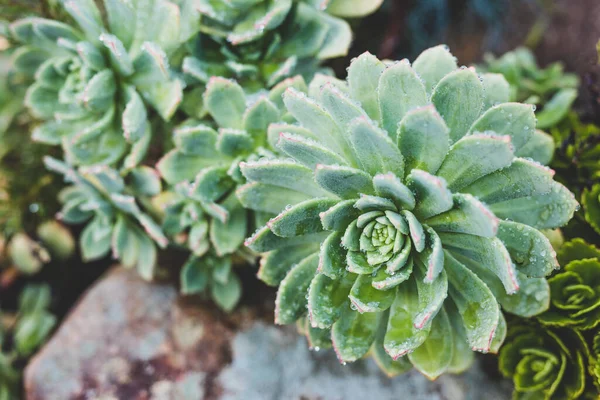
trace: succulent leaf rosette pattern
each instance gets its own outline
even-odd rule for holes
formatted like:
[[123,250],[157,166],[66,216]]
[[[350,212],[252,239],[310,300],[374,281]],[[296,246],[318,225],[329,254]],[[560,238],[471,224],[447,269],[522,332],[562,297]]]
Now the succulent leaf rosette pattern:
[[212,75],[236,78],[247,90],[254,91],[272,87],[283,79],[300,74],[310,77],[318,70],[321,61],[346,55],[351,43],[352,35],[349,24],[339,17],[357,17],[366,15],[376,10],[382,4],[381,0],[308,1],[302,0],[240,0],[232,1],[220,0],[214,1],[200,0],[196,6],[202,16],[200,26],[201,32],[190,45],[192,55],[184,60],[183,70],[196,81],[206,83]]
[[502,310],[529,317],[547,310],[550,290],[544,277],[559,267],[549,240],[538,230],[563,226],[572,216],[578,204],[568,189],[553,180],[553,171],[528,158],[526,144],[535,137],[535,117],[531,106],[508,102],[506,92],[495,88],[507,84],[496,76],[478,76],[473,69],[457,68],[456,61],[445,47],[440,46],[424,51],[411,66],[407,60],[385,64],[366,52],[350,64],[347,82],[332,80],[306,95],[290,87],[282,98],[289,113],[299,122],[280,132],[277,148],[287,157],[242,163],[241,170],[249,182],[237,190],[242,205],[276,215],[246,241],[248,247],[263,254],[259,278],[279,288],[276,303],[276,323],[286,324],[298,321],[305,329],[312,344],[333,345],[341,362],[355,361],[371,351],[386,373],[395,374],[413,366],[432,379],[447,371],[464,371],[473,355],[466,348],[484,352],[497,350],[507,332]]
[[212,77],[202,98],[208,113],[204,120],[189,119],[174,130],[173,139],[175,147],[159,161],[157,169],[170,187],[156,199],[157,208],[163,210],[163,230],[173,241],[190,250],[192,255],[181,271],[181,286],[184,294],[203,293],[208,287],[212,296],[223,309],[230,309],[236,304],[240,294],[240,282],[231,269],[237,261],[253,261],[257,258],[243,246],[244,239],[257,224],[253,219],[260,218],[259,224],[265,223],[260,212],[252,213],[245,209],[236,197],[235,189],[245,181],[238,166],[243,161],[255,160],[260,157],[273,158],[274,154],[268,139],[270,125],[286,119],[281,95],[289,86],[305,92],[309,90],[301,76],[282,81],[270,91],[247,96],[241,86],[234,81],[218,77]]
[[545,325],[567,327],[578,330],[588,330],[597,327],[600,323],[600,250],[594,246],[587,243],[581,239],[575,239],[563,245],[560,250],[558,259],[563,267],[561,271],[548,279],[551,291],[551,304],[549,310],[537,317]]
[[145,154],[151,138],[149,119],[152,112],[167,120],[171,118],[183,97],[183,81],[175,76],[169,66],[169,57],[194,31],[191,20],[196,14],[186,12],[188,5],[166,0],[151,2],[143,1],[107,0],[103,2],[108,25],[104,25],[101,12],[93,0],[63,1],[64,9],[76,23],[77,28],[58,21],[34,17],[18,20],[10,25],[12,37],[23,45],[15,52],[14,59],[16,69],[29,75],[34,80],[27,92],[25,102],[31,113],[43,123],[32,132],[34,140],[53,145],[62,145],[67,160],[71,165],[116,164],[125,156],[124,166],[131,169],[140,162]]
[[149,214],[143,211],[139,204],[139,200],[156,195],[161,189],[160,179],[154,170],[144,166],[132,170],[127,176],[129,183],[115,170],[105,166],[80,167],[76,169],[65,163],[51,157],[45,157],[44,162],[49,170],[62,174],[66,182],[71,183],[58,196],[63,206],[57,218],[69,224],[86,224],[79,238],[82,258],[86,261],[100,259],[110,254],[128,268],[135,268],[142,278],[149,280],[154,277],[157,255],[157,246],[164,249],[168,244],[168,240],[159,226]]
[[517,400],[526,399],[579,399],[586,388],[586,373],[585,364],[590,355],[585,341],[581,334],[577,331],[566,329],[553,329],[543,328],[538,323],[511,321],[506,340],[499,352],[499,364],[500,370],[504,376],[513,380],[515,387],[512,398]]

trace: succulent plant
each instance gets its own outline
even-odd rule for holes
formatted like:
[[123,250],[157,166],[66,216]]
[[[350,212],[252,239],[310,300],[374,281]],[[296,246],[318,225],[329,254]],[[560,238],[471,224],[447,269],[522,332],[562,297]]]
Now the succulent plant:
[[600,392],[600,330],[593,336],[592,343],[592,361],[590,364],[590,373],[592,377],[593,382],[596,386],[596,390]]
[[306,85],[301,76],[284,80],[270,91],[247,96],[241,86],[234,81],[218,77],[212,77],[202,98],[209,115],[201,121],[190,119],[174,130],[173,139],[175,147],[160,160],[157,169],[171,187],[156,198],[157,208],[164,210],[163,229],[168,236],[188,249],[192,255],[181,271],[181,292],[188,294],[199,293],[209,289],[212,296],[222,308],[232,309],[240,295],[238,278],[232,272],[232,265],[239,261],[256,259],[243,246],[244,239],[253,229],[253,214],[244,209],[236,197],[235,190],[245,180],[239,169],[239,162],[274,156],[268,137],[269,125],[285,119],[281,94],[287,87],[295,87],[306,92]]
[[87,223],[79,238],[81,254],[84,261],[95,260],[106,256],[110,253],[126,267],[135,267],[143,278],[149,279],[153,277],[156,264],[157,252],[156,245],[164,249],[168,244],[168,240],[152,217],[143,211],[138,202],[160,193],[161,183],[157,173],[148,167],[142,166],[130,171],[126,177],[129,183],[113,169],[104,165],[99,166],[74,168],[65,163],[47,156],[44,161],[48,169],[64,175],[65,181],[73,184],[65,189],[58,195],[63,207],[57,218],[69,224]]
[[589,189],[585,189],[582,195],[582,206],[583,204],[585,218],[589,225],[600,235],[600,183],[597,183]]
[[62,3],[66,11],[76,23],[77,27],[53,20],[34,17],[21,19],[10,25],[12,39],[22,44],[13,56],[16,70],[34,79],[26,94],[25,102],[31,114],[43,122],[33,132],[33,139],[51,145],[61,144],[68,162],[73,165],[116,164],[127,154],[124,167],[132,168],[140,162],[146,151],[151,138],[149,119],[154,113],[166,120],[171,118],[182,99],[183,83],[169,68],[169,56],[195,32],[192,21],[197,15],[187,11],[190,6],[186,0],[176,1],[104,0],[104,11],[109,25],[104,25],[101,12],[93,0],[67,0]]
[[532,52],[523,46],[507,53],[496,59],[492,54],[486,54],[484,58],[485,64],[480,67],[488,72],[503,74],[510,85],[510,100],[527,103],[534,104],[541,108],[537,114],[537,127],[541,129],[549,128],[557,124],[566,116],[577,96],[577,91],[579,84],[579,79],[575,74],[565,73],[563,65],[558,62],[554,63],[543,69],[539,67]]
[[600,250],[580,239],[576,239],[563,245],[559,253],[559,259],[563,267],[561,271],[548,279],[551,291],[551,305],[549,310],[538,316],[539,320],[546,325],[569,327],[582,330],[594,329],[600,322]]
[[547,310],[550,290],[544,277],[559,267],[549,241],[538,229],[554,228],[567,223],[578,205],[570,191],[552,179],[553,171],[518,155],[535,134],[535,118],[532,106],[508,102],[507,92],[498,89],[507,85],[498,75],[479,77],[473,69],[457,68],[455,59],[443,45],[422,52],[412,66],[406,60],[386,65],[367,52],[355,60],[349,68],[347,83],[330,81],[309,97],[290,87],[283,96],[287,110],[299,123],[281,131],[277,147],[287,158],[269,159],[243,163],[240,169],[249,182],[238,190],[238,196],[246,208],[263,210],[276,215],[246,241],[247,246],[263,255],[259,277],[268,284],[279,286],[276,304],[276,323],[289,324],[308,316],[308,337],[315,346],[333,345],[341,362],[355,361],[371,350],[381,366],[390,374],[406,370],[411,364],[432,379],[447,371],[463,371],[473,356],[466,348],[485,352],[497,350],[506,331],[501,309],[522,316],[532,316]]
[[49,312],[50,299],[50,289],[47,285],[29,284],[19,294],[18,308],[14,313],[4,309],[0,310],[0,343],[2,350],[0,354],[0,399],[6,400],[20,398],[20,374],[17,365],[27,359],[46,339],[56,324],[56,317]]
[[333,0],[238,0],[233,2],[225,0],[201,0],[197,6],[202,15],[200,27],[201,33],[191,45],[191,55],[184,60],[183,70],[197,81],[206,84],[211,75],[235,78],[249,91],[256,91],[265,88],[270,88],[285,78],[300,74],[308,78],[312,77],[323,60],[346,55],[350,45],[352,36],[350,26],[343,20],[337,17],[358,17],[372,12],[380,6],[382,0]]
[[499,367],[504,376],[513,379],[515,386],[512,399],[564,399],[568,400],[577,399],[584,393],[587,378],[585,365],[589,356],[589,351],[583,338],[579,332],[568,329],[550,329],[531,322],[523,321],[510,321],[506,340],[499,353]]

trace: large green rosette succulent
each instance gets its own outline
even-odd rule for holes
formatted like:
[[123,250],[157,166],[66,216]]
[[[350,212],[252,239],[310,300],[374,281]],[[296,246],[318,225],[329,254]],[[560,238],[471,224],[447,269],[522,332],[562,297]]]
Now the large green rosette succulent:
[[349,24],[338,17],[356,17],[363,16],[376,10],[383,1],[357,0],[332,1],[298,0],[199,0],[197,7],[201,14],[200,27],[201,32],[191,44],[191,56],[184,59],[183,70],[195,80],[205,84],[211,76],[235,77],[248,91],[256,91],[265,88],[270,88],[285,78],[300,74],[310,77],[318,71],[320,63],[328,59],[346,55],[351,44],[352,34]]
[[597,327],[600,323],[600,250],[580,239],[576,239],[563,245],[559,253],[559,260],[563,268],[560,272],[548,279],[551,291],[551,305],[548,311],[537,317],[542,323],[553,326],[561,326],[581,330],[588,330]]
[[169,56],[195,32],[188,3],[184,1],[105,0],[102,13],[93,0],[67,0],[62,3],[66,11],[75,22],[76,26],[52,20],[34,17],[18,20],[10,25],[12,39],[21,44],[13,58],[17,70],[30,76],[33,81],[28,90],[25,102],[31,113],[43,123],[33,131],[33,139],[51,145],[61,144],[68,162],[73,165],[116,164],[125,156],[124,167],[129,168],[136,166],[144,156],[151,139],[149,120],[154,113],[168,121],[183,98],[183,81],[175,76],[169,66]]
[[569,190],[552,180],[553,171],[533,161],[519,157],[527,143],[535,137],[535,117],[531,106],[507,102],[508,97],[496,87],[507,84],[496,76],[478,76],[473,69],[457,68],[455,58],[442,45],[423,52],[412,65],[406,60],[386,65],[367,52],[355,60],[349,68],[347,83],[331,80],[309,96],[289,88],[282,97],[289,113],[300,123],[281,130],[277,148],[288,157],[243,163],[241,170],[250,183],[238,189],[238,197],[246,207],[277,214],[245,242],[251,249],[263,253],[259,278],[279,288],[276,303],[276,323],[286,324],[301,320],[314,347],[333,345],[341,362],[351,362],[371,351],[384,370],[393,375],[413,366],[433,379],[446,371],[461,371],[467,367],[473,354],[467,348],[484,352],[497,350],[507,329],[501,310],[523,316],[537,315],[548,308],[549,290],[544,277],[559,267],[549,241],[538,229],[554,228],[567,223],[578,205]]
[[259,218],[261,225],[265,220],[261,214],[247,211],[236,197],[235,190],[245,180],[239,169],[239,162],[274,157],[273,148],[268,140],[269,125],[286,119],[281,95],[286,88],[293,87],[305,92],[308,88],[300,76],[284,80],[269,91],[247,96],[241,86],[234,81],[219,77],[212,77],[202,98],[207,110],[207,117],[202,120],[189,119],[175,129],[173,135],[174,148],[159,161],[157,169],[170,187],[155,199],[155,203],[163,212],[163,229],[173,242],[188,250],[191,255],[181,272],[181,287],[184,294],[195,294],[207,291],[222,308],[228,310],[234,307],[241,293],[240,283],[232,267],[244,260],[254,261],[257,257],[242,245],[244,240],[256,225],[255,218]]
[[504,376],[513,380],[515,387],[512,398],[516,400],[527,399],[545,400],[554,399],[564,399],[568,400],[580,398],[586,388],[586,369],[585,365],[589,356],[589,350],[583,338],[579,332],[567,329],[549,329],[534,323],[525,321],[509,321],[508,334],[505,343],[499,351],[499,368]]

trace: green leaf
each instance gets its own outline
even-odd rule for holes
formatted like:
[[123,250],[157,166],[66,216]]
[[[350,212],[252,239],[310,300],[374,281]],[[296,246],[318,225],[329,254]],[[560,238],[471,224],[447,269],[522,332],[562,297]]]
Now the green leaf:
[[365,117],[359,117],[351,122],[347,127],[351,143],[364,170],[371,175],[382,173],[392,172],[398,176],[404,176],[404,166],[403,157],[398,148],[389,138],[385,132],[376,127],[372,121]]
[[324,241],[320,249],[319,268],[319,272],[335,280],[345,273],[344,270],[346,266],[346,252],[342,245],[342,236],[341,232],[333,232]]
[[554,126],[560,122],[568,113],[578,94],[577,89],[571,88],[566,88],[560,90],[546,103],[541,111],[537,113],[537,127],[540,129],[546,129]]
[[225,223],[213,217],[210,228],[210,239],[218,256],[234,253],[242,244],[247,233],[247,212],[239,203],[234,194],[231,194],[225,201],[223,205],[229,213],[229,218]]
[[241,283],[236,274],[232,274],[227,282],[223,284],[217,281],[213,281],[211,288],[211,294],[213,299],[221,309],[228,312],[232,311],[238,303],[242,293],[242,288]]
[[296,120],[305,128],[314,134],[315,138],[327,145],[326,147],[340,155],[344,156],[348,156],[352,154],[346,139],[330,115],[318,104],[313,100],[309,99],[306,95],[292,88],[286,90],[283,97],[284,103],[287,109]]
[[456,142],[466,134],[473,123],[480,115],[483,107],[484,97],[483,86],[474,70],[468,69],[459,69],[444,76],[434,89],[431,98],[432,102],[446,123],[450,130],[450,138],[452,142]]
[[361,194],[374,194],[371,176],[361,170],[348,167],[340,166],[318,165],[315,172],[315,180],[318,185],[329,192],[345,199],[357,198]]
[[269,185],[256,182],[251,182],[239,187],[236,191],[238,198],[243,206],[252,210],[263,211],[272,214],[278,214],[283,211],[286,207],[311,199],[309,195],[277,186]]
[[487,286],[477,275],[455,259],[450,253],[445,252],[445,270],[448,276],[450,297],[458,310],[469,345],[473,350],[486,352],[490,350],[492,339],[497,328],[500,311],[494,295]]
[[445,45],[439,45],[425,50],[417,57],[413,64],[413,68],[417,73],[425,82],[425,86],[428,94],[432,92],[435,87],[444,77],[458,68],[455,56],[453,56]]
[[378,365],[388,377],[393,377],[397,375],[402,374],[412,369],[412,365],[406,357],[401,357],[394,361],[387,353],[384,347],[384,339],[388,323],[389,315],[389,310],[387,310],[381,314],[375,338],[371,350],[371,354]]
[[247,238],[244,245],[257,252],[264,252],[297,245],[303,245],[307,243],[320,242],[326,238],[329,232],[321,232],[302,236],[298,236],[290,238],[282,238],[271,232],[269,228],[266,226],[253,233],[255,234],[249,238]]
[[206,108],[210,114],[215,120],[219,126],[224,128],[243,129],[244,125],[243,120],[243,116],[246,109],[246,99],[242,88],[234,81],[218,77],[212,77],[208,83],[204,97],[204,103]]
[[277,148],[300,163],[309,168],[314,169],[318,164],[333,165],[343,165],[347,162],[337,154],[333,152],[311,139],[298,135],[286,133],[280,133]]
[[180,277],[181,293],[185,295],[189,295],[201,293],[204,291],[208,284],[209,276],[207,269],[208,267],[201,261],[203,259],[192,256],[186,262],[181,270]]
[[498,135],[505,135],[510,136],[515,151],[520,150],[531,138],[535,129],[536,124],[534,112],[530,105],[515,103],[503,103],[492,107],[485,112],[479,119],[474,122],[469,131],[471,133],[484,132],[491,131]]
[[363,17],[376,11],[380,7],[384,0],[332,0],[327,7],[326,10],[329,14],[343,18],[350,18]]
[[[423,264],[419,261],[415,259],[415,266],[414,273],[418,296],[418,307],[415,311],[413,322],[415,329],[422,329],[431,324],[432,320],[441,308],[448,294],[448,281],[446,273],[443,269],[434,279],[429,279],[427,266]],[[443,253],[440,260],[443,264]]]
[[412,352],[408,354],[409,360],[416,369],[430,379],[435,379],[445,372],[448,368],[453,358],[453,336],[451,324],[447,314],[443,308],[433,320],[431,330],[426,340]]
[[494,73],[486,73],[481,75],[485,95],[484,110],[500,104],[510,102],[510,85],[502,74]]
[[85,261],[90,261],[99,259],[105,256],[109,253],[111,245],[111,234],[110,226],[107,226],[107,223],[97,216],[92,222],[88,223],[81,234],[80,241],[80,246],[82,257]]
[[408,187],[404,185],[396,175],[392,173],[388,173],[386,174],[379,174],[374,176],[373,183],[376,193],[380,196],[393,200],[395,204],[403,208],[410,210],[414,209],[416,202],[414,195]]
[[109,51],[110,59],[112,67],[121,75],[127,77],[133,74],[134,70],[133,62],[123,44],[118,37],[108,33],[102,33],[99,37],[99,39]]
[[382,126],[388,133],[392,141],[396,141],[398,126],[400,122],[409,111],[415,108],[424,106],[428,104],[427,94],[424,86],[416,72],[411,68],[410,64],[407,60],[403,60],[387,68],[381,75],[377,91],[379,98],[379,107],[381,115]]
[[600,184],[595,184],[589,189],[585,189],[583,193],[581,198],[582,204],[584,208],[584,214],[586,220],[594,230],[600,234]]
[[448,152],[449,146],[449,129],[434,107],[432,105],[409,111],[401,121],[398,130],[398,146],[405,159],[407,173],[416,168],[430,173],[435,174],[441,165]]
[[558,257],[557,257],[559,264],[565,266],[572,261],[576,260],[596,258],[600,261],[600,249],[599,249],[593,245],[589,244],[580,238],[576,238],[561,246],[558,252]]
[[451,209],[453,205],[452,193],[447,189],[447,185],[445,180],[421,170],[415,169],[407,176],[408,187],[412,190],[415,195],[416,201],[416,206],[412,211],[418,218],[423,220],[439,214]]
[[529,158],[543,165],[549,165],[553,157],[555,144],[552,136],[540,130],[536,130],[527,143],[526,143],[514,154],[518,157],[525,158]]
[[380,77],[386,67],[383,63],[370,53],[365,52],[351,62],[348,72],[348,82],[352,98],[359,101],[362,107],[370,118],[375,121],[380,120],[380,113],[377,94],[377,89]]
[[453,192],[459,191],[479,179],[493,172],[509,166],[514,157],[509,136],[493,136],[482,134],[474,134],[462,138],[453,145],[437,173],[438,176],[444,178],[448,184],[448,188]]
[[372,287],[373,277],[369,275],[359,275],[352,288],[348,297],[356,309],[361,313],[374,313],[383,311],[389,308],[395,299],[396,294],[396,290],[392,289],[388,290],[380,290]]
[[285,210],[277,216],[270,220],[267,225],[271,230],[275,234],[282,237],[291,237],[320,232],[323,230],[320,217],[320,213],[324,212],[337,203],[337,200],[326,198],[318,198],[305,201]]
[[463,256],[473,261],[477,264],[490,271],[501,280],[507,293],[512,294],[519,290],[519,285],[516,271],[509,254],[501,241],[497,238],[486,238],[467,234],[457,233],[448,233],[440,232],[439,235],[445,249],[449,251],[453,256]]
[[416,254],[417,259],[426,267],[426,271],[424,280],[426,283],[430,283],[434,282],[442,271],[444,263],[444,258],[441,241],[435,230],[428,226],[426,228],[426,238],[427,242],[423,250],[420,254]]
[[550,190],[542,193],[538,192],[528,196],[521,192],[522,197],[491,204],[489,206],[496,216],[503,219],[508,219],[518,222],[540,229],[551,229],[563,226],[572,218],[575,211],[579,206],[573,194],[564,186],[556,182],[551,182]]
[[500,221],[498,233],[498,237],[504,244],[510,254],[518,269],[527,276],[541,278],[550,274],[560,267],[556,258],[556,253],[547,237],[539,231],[526,225],[509,221]]
[[452,232],[463,233],[486,237],[491,237],[495,236],[498,230],[499,221],[493,213],[482,203],[473,196],[469,194],[453,194],[454,207],[450,210],[423,221],[437,232]]
[[356,279],[356,275],[350,273],[346,273],[336,279],[332,279],[322,273],[315,276],[310,285],[308,296],[308,312],[311,325],[322,329],[329,328],[339,319],[343,309],[348,307],[348,296],[353,285]]
[[318,251],[318,243],[286,247],[266,253],[260,260],[260,267],[257,273],[257,277],[269,286],[278,286],[292,267],[308,256]]
[[276,299],[275,322],[278,324],[290,324],[294,322],[306,312],[308,290],[311,282],[315,275],[318,265],[318,253],[309,256],[290,270],[279,286]]
[[62,4],[67,12],[77,23],[85,33],[89,40],[93,42],[97,41],[103,29],[103,25],[100,12],[96,6],[94,0],[67,0]]
[[208,126],[202,125],[198,125],[190,126],[184,125],[174,129],[173,140],[175,145],[179,151],[187,155],[198,155],[207,158],[214,158],[218,136],[217,132]]
[[[280,120],[280,113],[276,105],[265,97],[262,97],[248,107],[243,116],[243,127],[251,136],[260,141],[264,140],[264,134],[267,130],[269,125]],[[210,107],[209,112],[213,114]]]
[[429,334],[431,324],[427,324],[421,329],[417,329],[413,323],[413,319],[419,309],[419,300],[415,280],[407,280],[398,287],[396,298],[390,309],[389,319],[383,345],[386,351],[392,359],[396,360],[412,351],[421,345],[426,339]]
[[342,362],[352,362],[361,358],[367,353],[375,338],[379,313],[360,313],[351,309],[349,306],[344,306],[341,315],[332,328],[332,342],[338,358]]
[[274,159],[265,161],[240,163],[241,171],[248,180],[281,187],[296,191],[301,193],[305,193],[315,197],[322,197],[328,194],[316,184],[313,175],[313,171],[306,167],[294,162]]

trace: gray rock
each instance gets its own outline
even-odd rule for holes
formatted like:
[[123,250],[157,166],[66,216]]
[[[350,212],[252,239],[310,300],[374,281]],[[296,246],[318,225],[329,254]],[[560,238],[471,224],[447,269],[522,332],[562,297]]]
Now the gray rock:
[[414,400],[509,399],[510,386],[490,380],[478,367],[461,376],[444,376],[432,383],[415,372],[388,380],[371,360],[341,366],[332,351],[310,351],[304,338],[297,335],[292,328],[281,328],[270,325],[272,309],[259,305],[243,308],[228,317],[204,303],[189,304],[178,299],[175,290],[169,286],[142,282],[134,273],[116,268],[86,294],[52,339],[28,366],[25,376],[26,398],[32,400],[103,399],[195,400],[200,399],[255,400],[304,399],[336,400],[409,398]]

